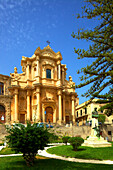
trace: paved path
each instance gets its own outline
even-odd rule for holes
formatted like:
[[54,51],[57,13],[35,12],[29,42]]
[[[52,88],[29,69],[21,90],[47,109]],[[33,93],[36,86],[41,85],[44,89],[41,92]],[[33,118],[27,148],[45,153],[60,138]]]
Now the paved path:
[[[96,160],[88,160],[84,159],[72,158],[67,158],[60,156],[58,156],[54,154],[50,154],[45,151],[49,148],[51,147],[45,147],[45,149],[43,150],[39,150],[38,153],[39,155],[47,157],[52,158],[63,160],[74,162],[87,163],[103,164],[113,164],[113,161],[109,160],[102,160],[104,161]],[[54,147],[53,145],[52,147]]]
[[[45,147],[44,150],[39,150],[38,153],[41,157],[42,156],[50,158],[58,159],[67,161],[76,162],[83,163],[87,163],[102,164],[113,164],[113,161],[109,160],[102,160],[104,161],[96,160],[88,160],[84,159],[72,158],[67,158],[60,156],[58,156],[54,154],[50,154],[46,152],[47,149],[53,147],[57,146],[55,145],[56,146]],[[8,155],[0,155],[0,157],[16,156],[20,156],[23,154],[12,154]],[[4,148],[0,146],[0,151],[1,149],[2,148]]]

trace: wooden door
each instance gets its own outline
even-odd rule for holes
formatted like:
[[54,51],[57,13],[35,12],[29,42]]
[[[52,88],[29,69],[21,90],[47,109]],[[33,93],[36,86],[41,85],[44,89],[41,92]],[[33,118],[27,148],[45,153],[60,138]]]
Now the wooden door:
[[25,123],[25,114],[20,114],[20,123],[26,124]]
[[46,110],[46,122],[50,123],[53,122],[53,109],[51,107],[47,107]]
[[67,124],[71,123],[69,121],[69,116],[66,116],[66,124]]

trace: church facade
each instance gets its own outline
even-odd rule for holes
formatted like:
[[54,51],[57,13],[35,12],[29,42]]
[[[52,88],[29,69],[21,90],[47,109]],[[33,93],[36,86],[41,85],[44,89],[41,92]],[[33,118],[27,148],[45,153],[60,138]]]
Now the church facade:
[[17,68],[14,68],[14,73],[12,73],[8,76],[0,75],[0,122],[5,123],[13,123],[15,122],[26,123],[26,120],[30,120],[32,122],[48,122],[61,124],[65,124],[71,122],[75,123],[75,107],[79,104],[79,100],[76,93],[74,88],[75,84],[72,80],[72,76],[69,76],[69,81],[66,80],[66,71],[67,69],[65,64],[61,64],[62,56],[60,52],[55,53],[49,45],[43,49],[37,48],[33,55],[30,57],[26,57],[22,56],[21,64],[22,68],[22,73],[18,73]]

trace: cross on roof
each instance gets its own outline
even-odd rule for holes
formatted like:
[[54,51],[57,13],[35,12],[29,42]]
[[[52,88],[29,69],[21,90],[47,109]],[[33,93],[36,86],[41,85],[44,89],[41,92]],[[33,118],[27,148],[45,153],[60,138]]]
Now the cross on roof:
[[49,46],[50,42],[50,41],[48,40],[46,41]]

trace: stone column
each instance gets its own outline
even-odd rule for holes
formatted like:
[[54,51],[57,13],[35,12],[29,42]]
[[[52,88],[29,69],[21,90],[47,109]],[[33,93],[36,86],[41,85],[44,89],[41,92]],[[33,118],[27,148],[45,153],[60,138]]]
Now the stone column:
[[59,79],[58,78],[57,74],[58,76],[57,70],[57,66],[55,66],[55,74],[54,72],[55,80]]
[[66,119],[65,110],[65,95],[63,95],[63,117],[64,123],[66,123]]
[[40,79],[39,81],[40,73],[40,69],[39,56],[37,56],[37,62],[36,60],[37,65],[36,74],[37,79],[37,83],[39,83]]
[[18,122],[18,89],[15,89],[15,122]]
[[36,119],[37,121],[41,121],[40,118],[40,113],[41,115],[40,110],[40,103],[41,105],[40,100],[40,89],[38,88],[36,89],[37,99],[37,108]]
[[45,123],[45,109],[43,104],[42,111],[43,123]]
[[30,91],[27,91],[27,120],[30,120]]
[[61,65],[60,61],[61,60],[57,61],[58,71],[58,80],[62,79],[61,78]]
[[5,83],[3,89],[4,87],[4,96],[5,94]]
[[65,80],[64,72],[64,68],[62,68],[62,83],[64,86],[64,78]]
[[56,108],[54,109],[53,118],[53,123],[56,123]]
[[41,75],[40,74],[39,65],[39,59],[37,59],[37,76]]
[[58,68],[58,79],[61,79],[61,65],[59,63]]
[[75,122],[75,105],[74,96],[72,96],[72,117],[73,125]]
[[27,80],[29,80],[29,63],[27,63]]
[[62,104],[61,95],[61,91],[58,91],[58,101],[59,113],[59,122],[61,125],[62,119]]

